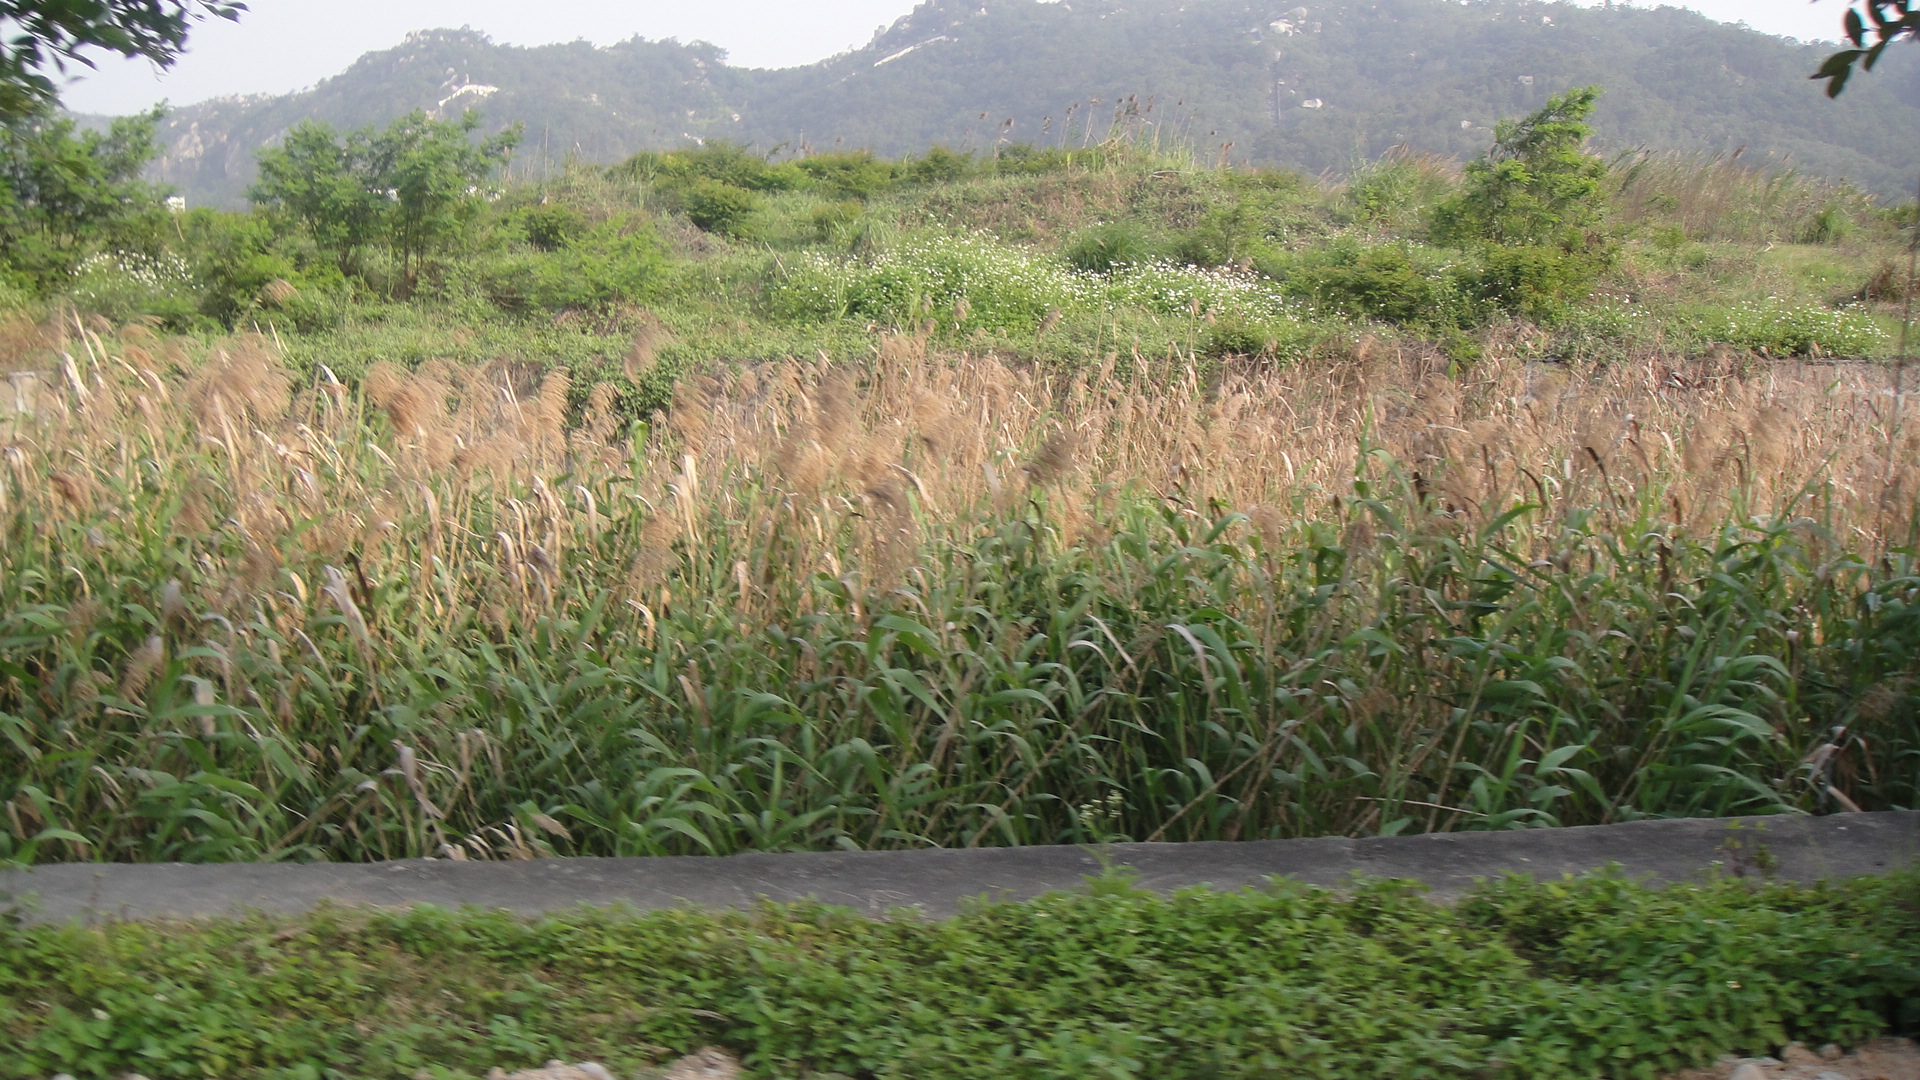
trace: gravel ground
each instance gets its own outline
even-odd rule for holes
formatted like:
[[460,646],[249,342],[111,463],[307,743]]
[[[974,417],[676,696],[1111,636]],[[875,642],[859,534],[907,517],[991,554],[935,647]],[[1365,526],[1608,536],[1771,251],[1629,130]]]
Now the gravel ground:
[[[644,1074],[643,1080],[737,1080],[741,1073],[740,1063],[727,1050],[709,1046],[676,1060],[657,1073]],[[559,1061],[551,1061],[543,1068],[509,1073],[499,1068],[492,1070],[487,1080],[615,1080],[608,1070],[597,1063],[587,1062],[569,1066]]]
[[[1724,1057],[1713,1068],[1682,1073],[1669,1080],[1920,1080],[1920,1046],[1908,1039],[1883,1039],[1847,1052],[1833,1044],[1814,1050],[1795,1042],[1782,1049],[1778,1058],[1750,1058]],[[669,1064],[663,1071],[640,1080],[736,1080],[741,1073],[739,1062],[726,1051],[710,1046]],[[540,1069],[509,1073],[496,1068],[488,1080],[618,1080],[595,1062],[569,1066],[555,1061]]]
[[1783,1048],[1778,1058],[1724,1058],[1711,1069],[1691,1071],[1677,1075],[1673,1080],[1920,1080],[1920,1045],[1904,1038],[1877,1040],[1849,1053],[1831,1045],[1814,1050],[1796,1042]]
[[[1920,1046],[1908,1038],[1881,1039],[1848,1052],[1833,1044],[1814,1050],[1796,1042],[1782,1049],[1779,1058],[1722,1058],[1713,1068],[1680,1073],[1668,1080],[1920,1080]],[[661,1070],[646,1072],[633,1080],[738,1080],[742,1068],[731,1052],[715,1047],[707,1047],[670,1063]],[[569,1065],[556,1060],[540,1068],[510,1072],[496,1067],[487,1080],[623,1080],[593,1061]],[[121,1080],[146,1080],[136,1074],[128,1074]],[[66,1074],[58,1074],[50,1080],[74,1080]]]

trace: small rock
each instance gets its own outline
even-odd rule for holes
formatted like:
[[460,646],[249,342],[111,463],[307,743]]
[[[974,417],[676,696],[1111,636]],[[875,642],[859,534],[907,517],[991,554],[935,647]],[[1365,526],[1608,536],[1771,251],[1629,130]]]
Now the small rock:
[[1830,1070],[1824,1070],[1814,1076],[1813,1080],[1849,1080],[1843,1074]]
[[601,1063],[585,1062],[570,1066],[558,1060],[549,1060],[543,1068],[508,1073],[503,1069],[496,1067],[488,1072],[488,1080],[614,1080],[611,1074]]
[[61,1073],[53,1076],[50,1080],[76,1080],[71,1074]]
[[1759,1064],[1753,1061],[1744,1061],[1734,1069],[1729,1080],[1768,1080],[1766,1072]]
[[1801,1066],[1818,1064],[1822,1061],[1821,1057],[1799,1042],[1793,1042],[1784,1047],[1781,1052],[1781,1059],[1790,1066]]
[[1828,1061],[1835,1061],[1841,1059],[1844,1055],[1843,1049],[1835,1043],[1828,1043],[1819,1048],[1817,1052],[1821,1059]]
[[661,1080],[736,1080],[741,1074],[741,1066],[737,1059],[727,1051],[718,1047],[708,1046],[671,1063],[661,1075]]

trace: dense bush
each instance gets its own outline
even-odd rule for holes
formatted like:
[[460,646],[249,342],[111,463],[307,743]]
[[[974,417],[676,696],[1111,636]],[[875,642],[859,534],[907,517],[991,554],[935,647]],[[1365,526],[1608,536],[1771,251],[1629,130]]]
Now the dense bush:
[[549,202],[544,200],[510,212],[505,225],[509,231],[518,232],[527,244],[541,251],[555,251],[566,247],[576,241],[589,227],[588,217],[580,208],[558,201]]
[[821,194],[829,199],[848,200],[866,200],[882,193],[895,186],[910,169],[909,164],[882,159],[866,151],[843,151],[815,154],[797,159],[794,164],[814,181]]
[[1583,249],[1606,212],[1602,182],[1607,170],[1604,162],[1588,153],[1584,144],[1592,132],[1586,121],[1599,97],[1598,87],[1587,87],[1553,97],[1542,108],[1522,119],[1501,122],[1489,153],[1469,164],[1460,191],[1434,207],[1432,229],[1435,240],[1448,244],[1553,245]]
[[1346,246],[1332,247],[1296,270],[1287,280],[1288,291],[1331,309],[1358,317],[1408,323],[1430,319],[1437,313],[1435,298],[1439,286],[1432,275],[1417,267],[1405,246]]
[[175,928],[113,921],[97,928],[29,928],[0,923],[0,1077],[35,1080],[54,1073],[289,1080],[410,1075],[462,1078],[554,1059],[598,1059],[620,1074],[714,1042],[737,1052],[754,1075],[806,1077],[1213,1080],[1278,1076],[1340,1080],[1571,1080],[1601,1075],[1648,1080],[1731,1053],[1766,1054],[1789,1040],[1850,1043],[1920,1025],[1920,934],[1911,875],[1814,887],[1768,887],[1735,880],[1658,891],[1607,875],[1541,885],[1516,879],[1489,884],[1451,910],[1399,883],[1362,884],[1347,897],[1284,882],[1232,894],[1192,890],[1161,899],[1109,874],[1078,894],[976,906],[954,919],[877,921],[814,905],[765,906],[746,913],[580,911],[528,921],[481,911],[326,912],[298,920],[222,921]]
[[1435,242],[1463,248],[1484,248],[1485,268],[1473,286],[1481,298],[1501,309],[1550,322],[1587,295],[1612,256],[1612,246],[1600,233],[1608,211],[1605,187],[1606,165],[1584,148],[1591,130],[1586,123],[1599,94],[1598,88],[1583,88],[1553,97],[1539,110],[1520,120],[1502,122],[1490,152],[1468,165],[1460,190],[1433,207],[1430,231]]
[[756,219],[765,207],[765,199],[755,191],[699,176],[676,190],[675,201],[693,223],[700,228],[736,239],[751,239],[756,231]]
[[804,186],[809,180],[807,172],[792,164],[775,164],[739,145],[715,139],[699,146],[664,152],[645,151],[612,168],[612,173],[650,182],[669,190],[706,179],[732,188],[763,193],[792,190]]
[[[908,163],[906,169],[908,177],[919,183],[940,183],[957,181],[973,173],[977,167],[970,152],[957,152],[937,144],[924,155]],[[1011,163],[1021,159],[1019,152],[1014,148],[1008,148],[1007,160]]]
[[579,224],[552,248],[535,248],[491,257],[474,270],[490,302],[508,311],[600,309],[615,303],[643,301],[655,292],[667,271],[661,246],[648,220],[639,216],[612,219],[593,225]]
[[1143,228],[1131,221],[1098,225],[1083,231],[1072,239],[1064,249],[1064,258],[1074,269],[1094,273],[1106,273],[1154,260],[1159,254],[1155,239]]
[[1581,251],[1569,251],[1561,247],[1536,245],[1507,245],[1487,248],[1483,254],[1483,266],[1466,280],[1469,288],[1492,307],[1546,323],[1558,322],[1575,304],[1587,298],[1606,266],[1603,257]]

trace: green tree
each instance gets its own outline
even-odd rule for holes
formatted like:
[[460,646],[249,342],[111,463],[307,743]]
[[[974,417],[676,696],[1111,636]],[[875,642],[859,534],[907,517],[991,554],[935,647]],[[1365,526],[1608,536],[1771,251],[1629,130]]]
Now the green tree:
[[296,127],[283,144],[259,153],[260,178],[248,195],[257,204],[279,210],[303,224],[319,244],[333,253],[343,274],[357,272],[362,249],[384,243],[400,260],[399,294],[411,294],[425,260],[452,247],[466,235],[486,200],[485,186],[521,139],[518,126],[477,142],[473,137],[481,121],[471,110],[457,122],[436,120],[417,110],[380,132],[370,127],[339,136],[329,125],[311,122]]
[[143,57],[161,66],[170,66],[184,45],[191,22],[206,15],[235,20],[247,5],[229,0],[0,0],[0,24],[10,36],[0,44],[0,120],[28,117],[53,103],[58,91],[46,69],[64,73],[69,63],[94,66],[85,53],[88,49],[107,49],[128,57]]
[[45,112],[16,118],[0,127],[0,253],[18,283],[40,289],[65,279],[86,255],[110,242],[128,243],[143,222],[149,224],[163,214],[162,191],[140,179],[143,169],[159,152],[155,134],[161,111],[157,110],[115,120],[106,132],[77,132],[74,120]]
[[1845,37],[1854,47],[1831,54],[1812,78],[1829,80],[1826,90],[1828,97],[1839,97],[1856,67],[1870,72],[1886,48],[1900,38],[1920,38],[1920,0],[1861,0],[1856,6],[1850,6],[1843,20]]
[[401,258],[405,291],[412,292],[423,257],[445,248],[465,235],[485,203],[484,186],[509,157],[522,136],[518,125],[477,143],[470,137],[480,124],[478,113],[467,111],[458,123],[434,120],[417,110],[369,141],[367,158],[375,192],[386,192],[389,204],[385,215],[389,242]]
[[1611,254],[1600,228],[1607,208],[1602,188],[1606,164],[1584,150],[1591,131],[1586,121],[1600,92],[1598,86],[1568,90],[1523,119],[1503,121],[1497,128],[1493,148],[1468,166],[1460,192],[1436,206],[1430,224],[1435,241],[1462,248],[1484,248],[1484,268],[1468,286],[1483,302],[1545,322],[1552,322],[1573,302],[1587,295]]
[[1589,246],[1589,234],[1605,213],[1601,189],[1606,170],[1604,162],[1584,150],[1592,130],[1586,122],[1599,95],[1599,87],[1576,88],[1549,99],[1542,108],[1522,119],[1502,121],[1496,130],[1495,144],[1486,154],[1468,165],[1462,191],[1437,206],[1433,220],[1433,237],[1443,244],[1468,245],[1477,243],[1543,245],[1575,249]]
[[280,146],[266,149],[257,154],[259,179],[248,195],[255,203],[274,208],[301,224],[319,246],[332,254],[341,273],[350,274],[357,268],[359,251],[378,237],[386,201],[374,187],[363,157],[367,133],[350,134],[343,141],[329,124],[310,121],[294,126]]

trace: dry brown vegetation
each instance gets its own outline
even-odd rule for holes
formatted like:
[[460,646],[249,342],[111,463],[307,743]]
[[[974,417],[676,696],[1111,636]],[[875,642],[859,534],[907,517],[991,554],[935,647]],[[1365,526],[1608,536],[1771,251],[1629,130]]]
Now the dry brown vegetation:
[[115,338],[62,326],[6,330],[64,358],[35,377],[32,410],[0,419],[6,598],[4,713],[12,851],[42,857],[221,857],[674,850],[1060,840],[1092,834],[1200,838],[1610,820],[1635,814],[1902,804],[1914,791],[1911,547],[1920,449],[1895,368],[1650,355],[1596,370],[1524,362],[1522,340],[1460,376],[1422,348],[1363,336],[1302,365],[1203,372],[1189,356],[1126,357],[1068,376],[884,336],[866,366],[787,361],[684,382],[665,422],[632,441],[615,429],[605,387],[569,416],[566,375],[493,367],[372,368],[358,388],[291,373],[268,338],[237,337],[203,349],[129,329]]

